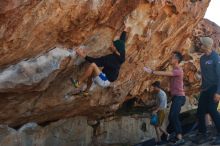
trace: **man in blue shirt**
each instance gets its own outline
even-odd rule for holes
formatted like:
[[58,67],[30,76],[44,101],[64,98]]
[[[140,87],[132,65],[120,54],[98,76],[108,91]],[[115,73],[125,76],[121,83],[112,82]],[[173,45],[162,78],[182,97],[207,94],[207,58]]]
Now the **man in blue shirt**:
[[205,121],[205,117],[206,113],[209,113],[215,124],[217,131],[217,135],[215,139],[211,144],[214,145],[219,145],[220,143],[220,115],[218,111],[217,110],[218,103],[220,99],[220,58],[216,51],[213,50],[213,40],[209,37],[200,37],[201,46],[200,47],[200,51],[205,54],[200,58],[200,64],[202,79],[201,91],[197,112],[198,119],[199,123],[198,128],[199,128],[199,132],[197,136],[193,141],[197,144],[201,144],[206,142],[209,140],[207,134],[206,126]]

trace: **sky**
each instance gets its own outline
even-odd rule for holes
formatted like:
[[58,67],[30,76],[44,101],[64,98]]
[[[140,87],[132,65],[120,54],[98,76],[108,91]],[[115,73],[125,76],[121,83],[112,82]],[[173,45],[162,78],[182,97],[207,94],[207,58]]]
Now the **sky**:
[[211,0],[211,1],[205,15],[205,19],[206,18],[214,22],[220,26],[220,0]]

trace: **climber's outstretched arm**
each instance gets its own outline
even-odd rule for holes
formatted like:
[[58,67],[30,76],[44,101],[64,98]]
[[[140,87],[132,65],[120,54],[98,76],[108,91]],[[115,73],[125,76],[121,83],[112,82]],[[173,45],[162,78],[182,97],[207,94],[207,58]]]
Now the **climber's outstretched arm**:
[[152,74],[162,76],[174,76],[174,73],[170,71],[155,71],[151,69],[148,67],[144,67],[144,71],[150,74]]

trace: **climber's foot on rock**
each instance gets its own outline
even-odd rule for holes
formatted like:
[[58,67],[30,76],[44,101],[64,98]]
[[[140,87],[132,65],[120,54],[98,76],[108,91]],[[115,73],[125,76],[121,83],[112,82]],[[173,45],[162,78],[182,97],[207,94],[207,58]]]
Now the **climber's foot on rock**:
[[68,93],[63,97],[66,98],[66,99],[71,97],[72,96],[85,96],[85,97],[90,95],[91,94],[87,91],[83,91],[80,89],[75,89],[75,90]]
[[90,95],[88,91],[82,91],[77,95],[85,96],[89,96]]
[[74,88],[79,88],[79,81],[72,78],[70,78],[70,80]]

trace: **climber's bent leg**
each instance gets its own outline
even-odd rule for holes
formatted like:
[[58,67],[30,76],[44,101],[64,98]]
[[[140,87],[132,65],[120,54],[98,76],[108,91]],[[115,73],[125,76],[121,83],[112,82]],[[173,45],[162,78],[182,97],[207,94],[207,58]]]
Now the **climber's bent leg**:
[[94,76],[98,76],[101,72],[101,71],[95,63],[91,63],[90,65],[83,75],[79,80],[79,85],[80,85],[86,80],[89,78],[93,77]]

